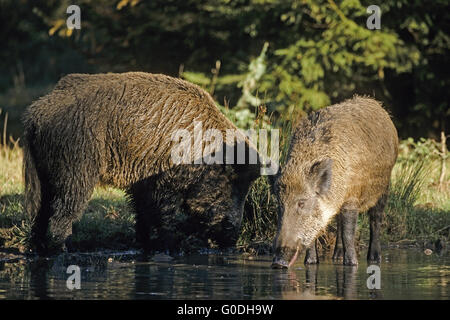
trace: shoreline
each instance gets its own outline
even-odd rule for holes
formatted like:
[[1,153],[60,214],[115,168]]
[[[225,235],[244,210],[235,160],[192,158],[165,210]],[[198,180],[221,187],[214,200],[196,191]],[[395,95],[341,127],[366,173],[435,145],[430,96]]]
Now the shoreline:
[[[0,248],[0,263],[15,263],[21,260],[28,262],[41,259],[50,260],[55,260],[59,258],[92,261],[93,259],[106,260],[107,262],[118,261],[138,260],[160,262],[169,262],[180,257],[204,255],[215,255],[219,256],[228,255],[240,255],[245,259],[252,260],[259,256],[270,256],[271,252],[258,253],[260,252],[253,253],[246,251],[241,248],[236,247],[226,250],[206,249],[206,248],[198,250],[198,252],[189,254],[183,254],[169,255],[156,251],[150,254],[143,254],[141,250],[137,249],[122,250],[100,249],[93,251],[63,253],[47,257],[39,258],[37,255],[21,253],[16,250],[4,248]],[[430,249],[429,244],[414,240],[409,240],[405,239],[396,242],[392,242],[382,245],[382,250],[410,250],[421,251],[425,255],[429,255],[433,254],[443,256],[447,254],[450,241],[446,242],[441,249],[435,247]],[[367,245],[361,245],[358,250],[360,255],[367,249]],[[321,256],[327,258],[332,255],[331,249]]]

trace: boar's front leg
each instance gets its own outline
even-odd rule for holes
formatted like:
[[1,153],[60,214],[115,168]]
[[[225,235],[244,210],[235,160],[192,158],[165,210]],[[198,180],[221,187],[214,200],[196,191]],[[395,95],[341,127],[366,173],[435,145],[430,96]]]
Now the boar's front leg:
[[319,262],[319,260],[317,252],[317,239],[316,239],[307,250],[304,262],[304,264],[318,264]]
[[136,233],[136,240],[143,250],[146,255],[159,246],[155,243],[155,237],[157,236],[154,231],[161,227],[161,215],[160,210],[151,196],[151,191],[154,186],[155,185],[148,181],[141,181],[135,184],[127,191],[131,195],[131,199],[136,215],[136,221],[135,225]]
[[344,251],[344,258],[343,265],[358,265],[358,262],[355,247],[355,236],[357,224],[358,216],[358,211],[352,208],[343,208],[340,214],[342,215],[342,226],[341,233]]
[[381,262],[381,253],[380,236],[380,232],[382,221],[384,209],[387,201],[387,193],[380,197],[380,198],[374,207],[370,208],[368,213],[370,221],[370,239],[367,260],[370,263],[375,263],[377,264]]

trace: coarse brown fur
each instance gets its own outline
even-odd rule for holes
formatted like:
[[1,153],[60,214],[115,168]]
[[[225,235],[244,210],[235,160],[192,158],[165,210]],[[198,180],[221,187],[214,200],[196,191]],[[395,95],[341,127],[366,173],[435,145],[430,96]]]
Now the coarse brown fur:
[[[127,191],[136,211],[136,229],[137,239],[145,249],[177,249],[181,238],[199,237],[198,241],[211,242],[223,246],[231,245],[237,236],[241,220],[244,202],[251,183],[259,174],[259,167],[254,165],[196,164],[173,164],[171,153],[174,143],[171,139],[174,130],[185,129],[192,133],[195,121],[201,122],[203,130],[218,129],[225,138],[226,130],[237,129],[218,109],[209,94],[197,86],[182,80],[163,75],[138,72],[119,74],[72,74],[62,78],[52,92],[32,104],[24,115],[24,142],[25,209],[33,220],[32,245],[37,251],[44,254],[59,249],[72,233],[72,222],[80,218],[96,185],[100,183],[112,185]],[[238,135],[237,142],[253,148],[243,136]],[[177,236],[175,231],[186,232]]]
[[[398,149],[398,141],[397,132],[388,114],[376,100],[357,96],[340,104],[333,105],[315,112],[300,122],[293,135],[286,163],[275,181],[275,190],[280,202],[279,230],[275,242],[276,260],[286,265],[285,259],[291,260],[295,253],[311,245],[321,230],[325,228],[334,215],[339,213],[343,220],[341,235],[344,247],[344,264],[357,264],[352,242],[356,223],[357,213],[364,212],[370,209],[375,212],[371,215],[371,220],[380,220],[388,189],[391,172],[396,160]],[[374,235],[369,257],[379,261],[379,239]]]

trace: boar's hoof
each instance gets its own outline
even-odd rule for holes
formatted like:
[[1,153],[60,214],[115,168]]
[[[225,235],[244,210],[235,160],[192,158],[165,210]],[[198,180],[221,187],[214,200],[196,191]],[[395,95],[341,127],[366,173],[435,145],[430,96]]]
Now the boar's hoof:
[[357,266],[358,264],[358,262],[356,258],[344,258],[344,260],[343,265],[348,266]]
[[316,256],[307,256],[306,258],[305,256],[304,264],[308,265],[311,264],[311,265],[318,264],[319,262],[319,261]]
[[372,254],[374,253],[370,254],[369,254],[367,258],[368,263],[373,264],[380,264],[381,262],[381,255],[378,253]]
[[332,259],[334,263],[342,263],[343,261],[344,253],[343,248],[336,248],[333,254]]

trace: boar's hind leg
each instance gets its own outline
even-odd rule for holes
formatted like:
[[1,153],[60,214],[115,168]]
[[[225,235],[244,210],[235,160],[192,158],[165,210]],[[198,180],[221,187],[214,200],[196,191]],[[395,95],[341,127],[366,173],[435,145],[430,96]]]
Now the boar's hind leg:
[[89,199],[97,182],[97,175],[93,174],[86,168],[76,168],[73,166],[71,173],[61,170],[57,170],[51,174],[49,178],[41,182],[42,197],[41,198],[41,206],[35,222],[33,226],[34,245],[39,254],[49,254],[56,253],[62,250],[71,250],[72,223],[80,218],[87,205]]
[[72,244],[71,240],[72,230],[72,223],[80,219],[86,207],[91,196],[96,183],[88,183],[90,186],[83,187],[80,185],[75,186],[69,185],[65,192],[55,199],[52,203],[54,213],[49,222],[49,230],[51,235],[56,241],[56,243],[64,243],[62,248],[72,252]]
[[304,262],[304,264],[318,264],[319,262],[319,260],[317,252],[317,239],[316,239],[307,250]]
[[368,253],[367,257],[367,261],[371,263],[381,263],[381,253],[380,236],[380,232],[383,215],[384,210],[387,200],[387,194],[383,194],[377,202],[375,206],[370,209],[368,213],[370,221],[370,239]]
[[336,239],[333,256],[332,259],[334,262],[342,262],[343,260],[343,255],[342,232],[342,216],[343,215],[339,214],[336,217],[337,226],[336,233]]
[[342,226],[341,233],[344,251],[344,258],[343,265],[357,265],[358,263],[355,247],[355,236],[357,224],[358,216],[358,211],[353,209],[347,208],[349,209],[343,209],[340,215],[342,215]]

